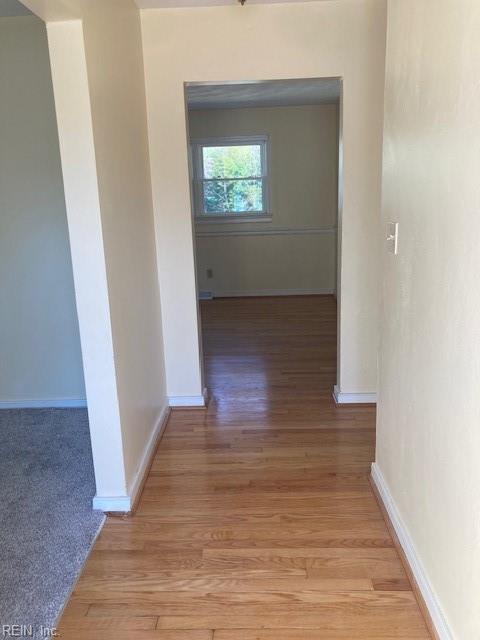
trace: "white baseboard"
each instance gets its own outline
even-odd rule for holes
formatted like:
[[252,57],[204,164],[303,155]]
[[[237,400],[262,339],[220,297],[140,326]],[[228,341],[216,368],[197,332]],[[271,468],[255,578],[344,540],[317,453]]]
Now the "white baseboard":
[[169,396],[169,407],[206,407],[207,389],[204,389],[202,395],[192,396]]
[[170,412],[169,405],[163,407],[158,417],[155,427],[147,444],[135,475],[127,490],[131,500],[131,508],[133,507],[139,491],[141,489],[145,475],[148,471],[156,446],[166,426]]
[[127,495],[119,496],[100,496],[96,495],[93,499],[93,509],[107,512],[130,513],[135,503],[139,492],[141,488],[156,446],[166,426],[170,411],[169,406],[165,406],[161,411],[158,419],[146,446],[137,471],[127,490]]
[[333,295],[336,291],[333,289],[263,289],[259,290],[245,290],[223,291],[213,291],[213,298],[230,297],[260,297],[289,296],[312,295]]
[[337,404],[377,404],[377,395],[375,392],[367,393],[361,392],[357,393],[353,392],[341,392],[338,385],[334,385],[333,394],[334,399]]
[[132,504],[130,496],[125,495],[123,496],[101,496],[95,495],[92,502],[93,509],[105,512],[128,513],[131,511],[131,504]]
[[0,400],[0,409],[30,409],[53,408],[83,408],[87,407],[87,402],[85,398],[51,398],[49,399],[28,399],[6,400]]
[[426,571],[416,551],[408,529],[402,519],[383,475],[377,464],[373,462],[371,470],[371,477],[389,517],[404,553],[419,590],[429,613],[439,640],[453,640],[454,636],[450,630],[434,590],[430,582]]

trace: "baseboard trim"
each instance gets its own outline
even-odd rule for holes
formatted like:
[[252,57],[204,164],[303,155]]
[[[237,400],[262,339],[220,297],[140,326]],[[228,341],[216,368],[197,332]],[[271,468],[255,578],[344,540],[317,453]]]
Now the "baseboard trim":
[[131,498],[131,504],[130,513],[134,514],[140,498],[157,449],[164,432],[167,425],[170,414],[170,406],[165,406],[162,410],[157,421],[156,426],[148,443],[134,479],[129,488],[128,493]]
[[192,407],[205,407],[207,403],[207,389],[205,388],[202,395],[192,396],[169,396],[169,406],[173,408],[176,407],[181,407],[185,408]]
[[87,408],[87,400],[84,398],[51,398],[49,399],[33,399],[11,400],[0,400],[0,409],[32,409],[55,408]]
[[252,290],[220,291],[213,291],[213,297],[216,298],[247,297],[272,297],[318,295],[334,295],[336,290],[327,288],[325,289],[274,289]]
[[131,508],[131,499],[129,495],[119,496],[101,496],[95,495],[92,501],[92,506],[94,510],[98,510],[108,514],[114,513],[115,514],[126,514],[130,512]]
[[425,619],[428,628],[435,640],[453,640],[454,636],[450,630],[434,590],[430,582],[426,571],[416,551],[410,534],[400,515],[385,479],[378,465],[373,462],[370,476],[372,487],[400,556]]
[[157,449],[166,427],[170,413],[170,406],[165,406],[162,410],[144,452],[136,474],[127,491],[127,495],[121,496],[95,496],[93,499],[93,509],[99,510],[103,511],[109,515],[132,515],[137,507],[144,485],[152,464]]
[[362,392],[358,393],[350,392],[346,393],[340,391],[338,385],[335,385],[333,391],[333,397],[336,404],[377,404],[377,394],[373,392],[374,393],[366,393]]

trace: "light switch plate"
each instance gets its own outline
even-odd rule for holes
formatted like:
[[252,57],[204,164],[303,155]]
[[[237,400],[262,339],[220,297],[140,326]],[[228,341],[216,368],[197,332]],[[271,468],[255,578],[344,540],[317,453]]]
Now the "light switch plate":
[[399,222],[389,222],[387,225],[387,233],[386,238],[388,251],[396,256],[398,253],[398,232]]

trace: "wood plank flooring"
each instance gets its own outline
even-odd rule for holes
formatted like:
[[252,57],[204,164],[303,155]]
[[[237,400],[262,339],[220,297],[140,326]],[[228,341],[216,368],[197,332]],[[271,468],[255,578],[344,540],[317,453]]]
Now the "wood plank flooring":
[[212,397],[207,410],[174,410],[157,453],[134,518],[108,518],[61,620],[61,637],[73,640],[84,638],[162,640],[423,640],[430,637],[390,536],[369,485],[368,474],[374,456],[375,408],[363,406],[336,407],[331,398],[336,366],[336,306],[332,297],[221,299],[202,303],[206,379]]

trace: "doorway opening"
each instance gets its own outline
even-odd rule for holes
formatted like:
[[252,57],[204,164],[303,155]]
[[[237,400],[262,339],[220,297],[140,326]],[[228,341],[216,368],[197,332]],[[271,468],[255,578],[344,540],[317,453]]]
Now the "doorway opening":
[[8,573],[0,583],[1,623],[53,627],[103,519],[103,514],[92,510],[95,483],[80,342],[48,46],[46,24],[17,1],[0,2],[0,79],[4,89],[0,106],[0,273],[2,283],[2,303],[0,311],[0,430],[2,445],[2,481],[0,485],[0,501],[2,513],[1,551]]
[[185,86],[197,288],[200,309],[205,383],[211,398],[221,407],[247,403],[257,411],[270,410],[275,399],[287,406],[308,397],[311,401],[330,402],[337,371],[337,304],[339,247],[337,237],[341,196],[339,185],[342,81],[338,78],[227,83],[190,83]]

